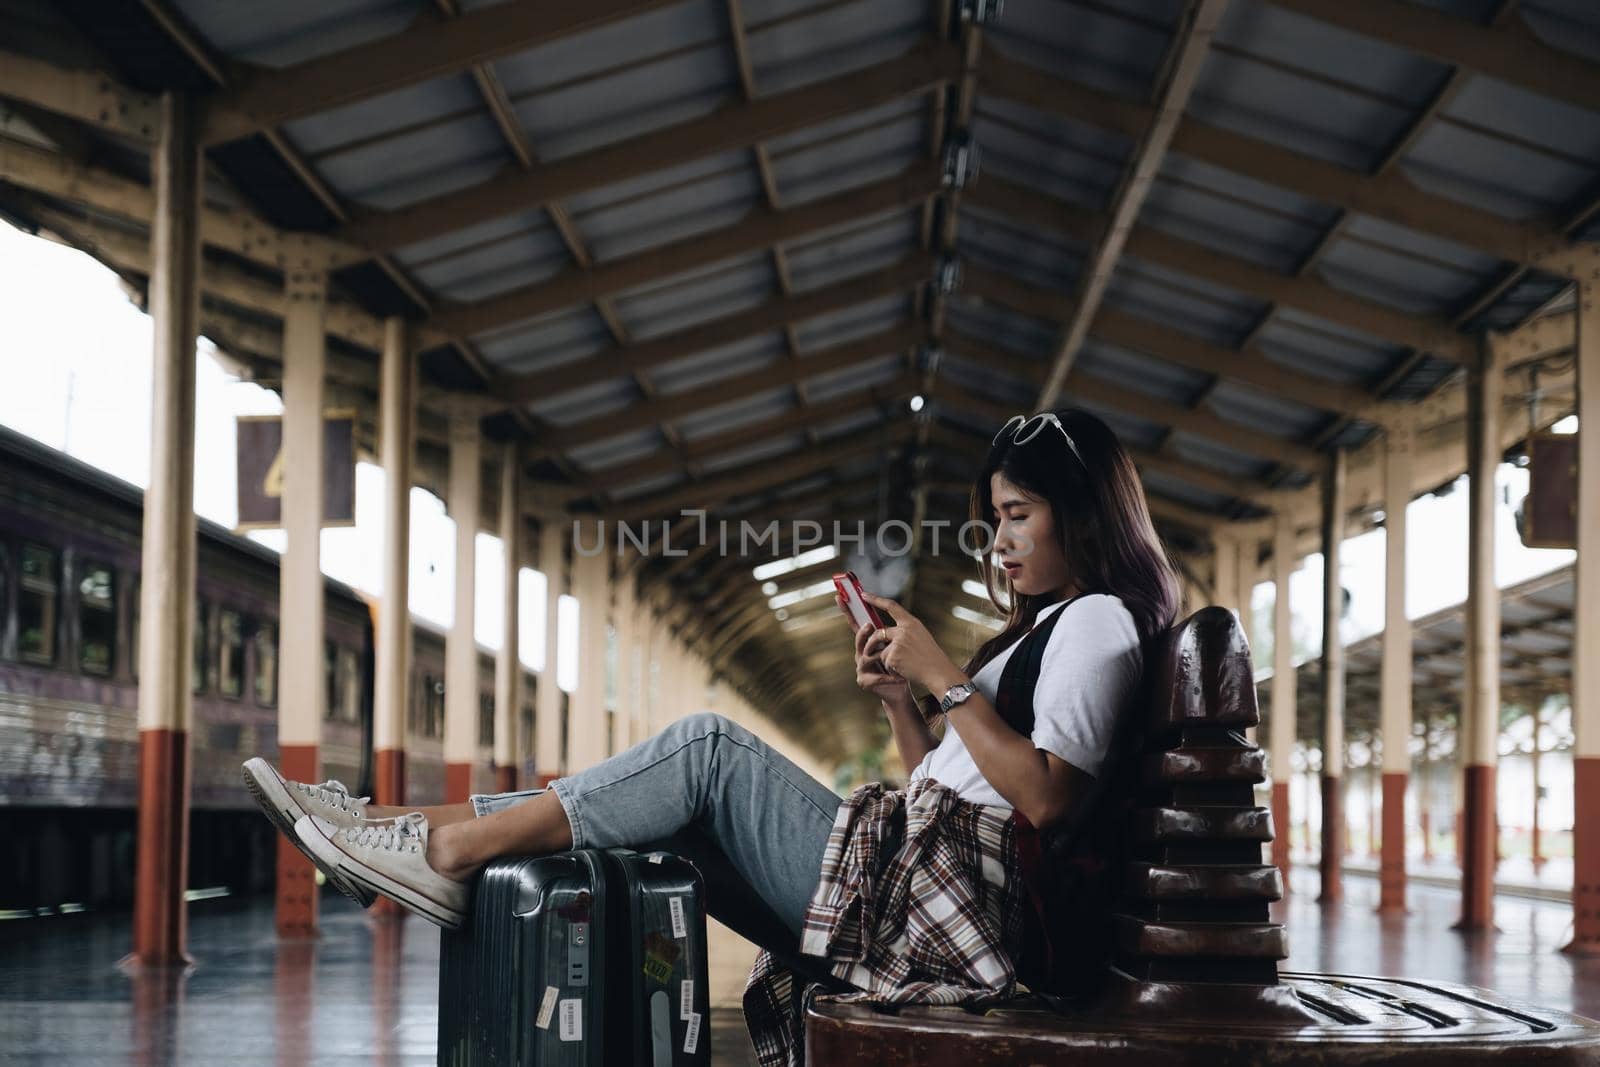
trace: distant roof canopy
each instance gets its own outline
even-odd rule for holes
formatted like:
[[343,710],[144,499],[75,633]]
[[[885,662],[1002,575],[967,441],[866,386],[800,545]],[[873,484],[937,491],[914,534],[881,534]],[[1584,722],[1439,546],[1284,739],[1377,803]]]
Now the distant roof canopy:
[[[860,0],[595,0],[573,5],[524,0],[296,0],[244,5],[191,0],[9,0],[0,94],[17,102],[0,132],[0,210],[88,248],[136,280],[147,270],[149,94],[176,88],[205,95],[209,170],[205,330],[239,357],[275,363],[282,261],[260,251],[287,234],[313,233],[332,278],[337,372],[370,379],[376,315],[415,319],[426,382],[480,398],[491,438],[525,440],[529,475],[574,512],[671,519],[686,505],[726,516],[962,519],[969,475],[997,425],[1013,412],[1076,403],[1105,417],[1136,455],[1159,523],[1178,547],[1203,545],[1215,522],[1264,516],[1278,494],[1309,485],[1331,447],[1359,445],[1475,357],[1477,331],[1520,326],[1568,288],[1540,256],[1600,233],[1600,7],[1582,0],[1012,0]],[[696,611],[685,631],[714,661],[826,754],[861,745],[875,728],[859,714],[840,631],[805,632],[802,617],[833,611],[827,596],[798,599],[780,620],[767,598],[813,587],[830,562],[792,571],[765,594],[743,562],[705,553],[651,564]],[[973,629],[949,610],[972,573],[971,558],[951,553],[918,567],[914,602],[951,647],[970,645]],[[239,230],[240,212],[272,223],[273,242]]]
[[[1571,564],[1501,590],[1500,684],[1505,703],[1537,708],[1547,696],[1570,692],[1573,663],[1575,569]],[[1412,692],[1417,721],[1433,716],[1459,722],[1465,683],[1465,606],[1458,603],[1413,621]],[[1348,735],[1374,737],[1379,731],[1382,632],[1346,645],[1346,722]],[[1320,745],[1323,700],[1321,662],[1313,659],[1296,670],[1297,737]],[[1270,684],[1265,680],[1258,685],[1264,719],[1271,723]]]

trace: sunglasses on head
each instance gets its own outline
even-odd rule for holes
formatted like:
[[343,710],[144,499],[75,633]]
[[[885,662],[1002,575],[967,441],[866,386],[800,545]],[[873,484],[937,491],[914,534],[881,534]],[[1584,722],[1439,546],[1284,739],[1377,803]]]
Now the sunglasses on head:
[[1054,413],[1046,412],[1031,416],[1015,415],[1008,419],[993,439],[992,444],[997,444],[1009,434],[1014,445],[1025,444],[1035,438],[1047,425],[1054,426],[1079,462],[1087,471],[1087,466],[1077,446]]

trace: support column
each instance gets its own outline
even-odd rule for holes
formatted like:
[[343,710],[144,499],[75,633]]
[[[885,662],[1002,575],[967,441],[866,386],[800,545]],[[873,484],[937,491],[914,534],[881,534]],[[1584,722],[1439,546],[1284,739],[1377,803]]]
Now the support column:
[[[325,602],[320,553],[324,487],[324,430],[326,273],[290,270],[285,277],[287,304],[283,333],[284,383],[282,520],[287,542],[280,569],[280,634],[278,732],[281,772],[292,781],[315,782],[322,780],[319,749],[326,697],[324,634]],[[280,936],[315,936],[317,921],[317,889],[313,865],[285,837],[278,839],[277,928]]]
[[497,792],[508,792],[517,789],[517,767],[521,745],[518,736],[521,671],[518,646],[519,637],[521,534],[522,520],[519,495],[521,465],[516,442],[504,444],[501,468],[500,504],[500,536],[504,552],[502,601],[503,641],[496,663],[494,735],[494,767]]
[[565,570],[564,547],[570,534],[569,528],[554,518],[546,518],[541,525],[539,540],[539,569],[546,577],[544,668],[539,677],[536,695],[535,752],[536,786],[543,787],[563,772],[561,761],[561,722],[562,694],[557,683],[558,637],[558,602],[565,589]]
[[1406,834],[1405,801],[1410,764],[1409,745],[1412,722],[1412,633],[1406,606],[1407,511],[1412,487],[1412,431],[1408,426],[1389,429],[1385,442],[1384,497],[1386,539],[1385,570],[1385,628],[1383,633],[1380,685],[1380,728],[1382,747],[1382,815],[1379,912],[1403,912],[1406,908]]
[[1543,718],[1543,709],[1549,694],[1541,694],[1532,711],[1533,726],[1530,770],[1533,795],[1531,809],[1530,860],[1536,879],[1541,872],[1544,861],[1541,837],[1541,805],[1540,800],[1541,778],[1541,758],[1540,735]]
[[449,428],[450,450],[448,509],[456,524],[453,622],[446,636],[444,754],[445,758],[445,803],[465,802],[471,795],[474,765],[477,759],[479,695],[475,630],[475,541],[480,513],[481,488],[479,419],[474,411],[462,406],[451,413]]
[[136,872],[132,965],[156,967],[187,964],[185,892],[188,872],[189,734],[193,718],[191,685],[196,563],[196,523],[193,507],[201,156],[193,107],[188,99],[171,93],[161,99],[162,127],[153,157],[156,204],[151,239],[150,308],[154,330],[150,479],[143,511],[141,604],[142,632],[137,717],[139,741]]
[[1422,761],[1419,771],[1418,805],[1419,809],[1419,825],[1423,841],[1423,861],[1425,865],[1431,864],[1433,857],[1433,832],[1432,817],[1434,801],[1433,733],[1434,725],[1432,707],[1427,705],[1423,712],[1423,735],[1424,741]]
[[[1600,284],[1590,281],[1578,285],[1577,410],[1579,421],[1578,459],[1577,546],[1573,648],[1593,650],[1600,641]],[[1573,769],[1575,813],[1600,811],[1600,667],[1591,655],[1574,655],[1572,670],[1572,719],[1575,737]],[[1574,935],[1567,952],[1600,956],[1600,820],[1580,815],[1574,821]]]
[[1238,543],[1231,537],[1218,533],[1213,535],[1213,593],[1212,604],[1232,610],[1236,608],[1235,598],[1238,592]]
[[375,676],[374,730],[374,799],[379,805],[398,806],[406,803],[405,741],[411,693],[412,632],[409,608],[410,494],[414,478],[416,364],[410,353],[407,325],[401,318],[386,318],[381,373],[381,459],[385,473],[384,506],[383,591],[379,606]]
[[[637,655],[642,629],[641,611],[635,595],[636,573],[633,567],[625,567],[613,587],[613,616],[617,630],[616,733],[616,750],[621,751],[644,739],[639,732],[638,705],[639,664]],[[634,562],[628,559],[618,563]]]
[[1342,900],[1342,862],[1346,838],[1343,799],[1344,724],[1344,650],[1340,636],[1343,596],[1340,574],[1340,560],[1345,521],[1346,456],[1342,448],[1332,452],[1322,483],[1322,547],[1324,559],[1323,593],[1324,597],[1322,654],[1321,658],[1323,703],[1322,762],[1321,902],[1332,904]]
[[1462,869],[1462,912],[1456,928],[1467,932],[1493,928],[1493,881],[1496,851],[1496,769],[1500,703],[1499,680],[1500,609],[1494,564],[1495,475],[1500,459],[1500,420],[1503,379],[1493,337],[1484,337],[1478,358],[1468,370],[1467,432],[1469,489],[1468,572],[1465,679],[1460,746],[1463,770]]
[[1272,861],[1282,872],[1286,891],[1289,880],[1291,833],[1290,789],[1292,754],[1296,731],[1297,711],[1297,681],[1292,649],[1290,582],[1296,564],[1295,533],[1293,521],[1281,511],[1275,522],[1273,553],[1273,572],[1275,587],[1273,658],[1269,747],[1269,764],[1271,775],[1271,808],[1275,834],[1272,846]]
[[1259,546],[1257,541],[1246,537],[1235,541],[1236,557],[1236,589],[1233,606],[1240,620],[1241,627],[1248,640],[1253,640],[1254,633],[1253,629],[1254,617],[1252,599],[1258,571]]
[[[1235,541],[1235,592],[1233,598],[1233,606],[1239,620],[1241,630],[1250,646],[1252,663],[1254,662],[1254,616],[1252,602],[1253,587],[1256,579],[1259,559],[1259,545],[1257,541],[1248,537],[1241,537]],[[1253,744],[1258,744],[1258,728],[1253,726],[1245,729],[1246,740]]]
[[586,526],[576,543],[594,554],[584,554],[575,547],[573,559],[573,584],[579,603],[579,665],[577,686],[571,704],[570,744],[573,769],[586,769],[606,758],[605,693],[605,635],[609,603],[608,575],[609,557],[602,545],[600,552],[593,552],[598,533]]

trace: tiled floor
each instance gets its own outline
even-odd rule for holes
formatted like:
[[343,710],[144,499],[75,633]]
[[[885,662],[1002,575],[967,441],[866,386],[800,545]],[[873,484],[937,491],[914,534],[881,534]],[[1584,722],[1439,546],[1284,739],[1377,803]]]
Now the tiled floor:
[[[99,1065],[234,1064],[291,1067],[312,1064],[432,1065],[435,1061],[438,932],[424,921],[374,922],[341,896],[326,891],[322,900],[322,936],[314,942],[280,943],[274,933],[271,901],[207,901],[191,904],[189,945],[197,965],[186,975],[129,976],[117,966],[130,947],[127,916],[85,916],[0,923],[0,1064]],[[724,999],[712,1012],[712,1059],[716,1067],[740,1067],[753,1061],[739,1008]],[[713,992],[732,983],[735,997],[749,956],[724,930],[725,938],[714,938]]]
[[[323,901],[323,936],[313,943],[279,943],[273,932],[270,902],[206,901],[191,905],[190,945],[198,965],[185,977],[130,978],[115,966],[129,946],[125,915],[0,923],[0,1062],[67,1064],[429,1064],[434,1063],[438,937],[425,922],[374,923],[337,895]],[[1568,933],[1570,909],[1549,901],[1502,898],[1497,911],[1499,933],[1469,938],[1450,931],[1458,901],[1448,888],[1413,886],[1411,914],[1400,919],[1375,916],[1376,882],[1352,875],[1343,906],[1327,912],[1316,903],[1314,872],[1303,868],[1294,874],[1295,891],[1281,909],[1289,925],[1293,969],[1396,974],[1489,986],[1519,998],[1600,1018],[1600,960],[1575,960],[1558,952]],[[751,1063],[736,998],[749,947],[714,937],[713,1063],[725,1067]]]

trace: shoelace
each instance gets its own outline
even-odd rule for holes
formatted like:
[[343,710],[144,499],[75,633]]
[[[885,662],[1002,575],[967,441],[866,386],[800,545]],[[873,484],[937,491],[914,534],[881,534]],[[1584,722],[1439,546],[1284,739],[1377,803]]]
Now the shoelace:
[[353,844],[363,847],[396,851],[408,850],[419,853],[422,842],[421,830],[426,818],[421,812],[414,812],[389,822],[370,823],[357,828],[352,828],[345,831],[346,838]]
[[347,788],[338,780],[330,780],[319,785],[313,785],[297,782],[291,783],[298,789],[312,798],[326,804],[354,813],[356,805],[365,805],[370,798],[352,798]]

